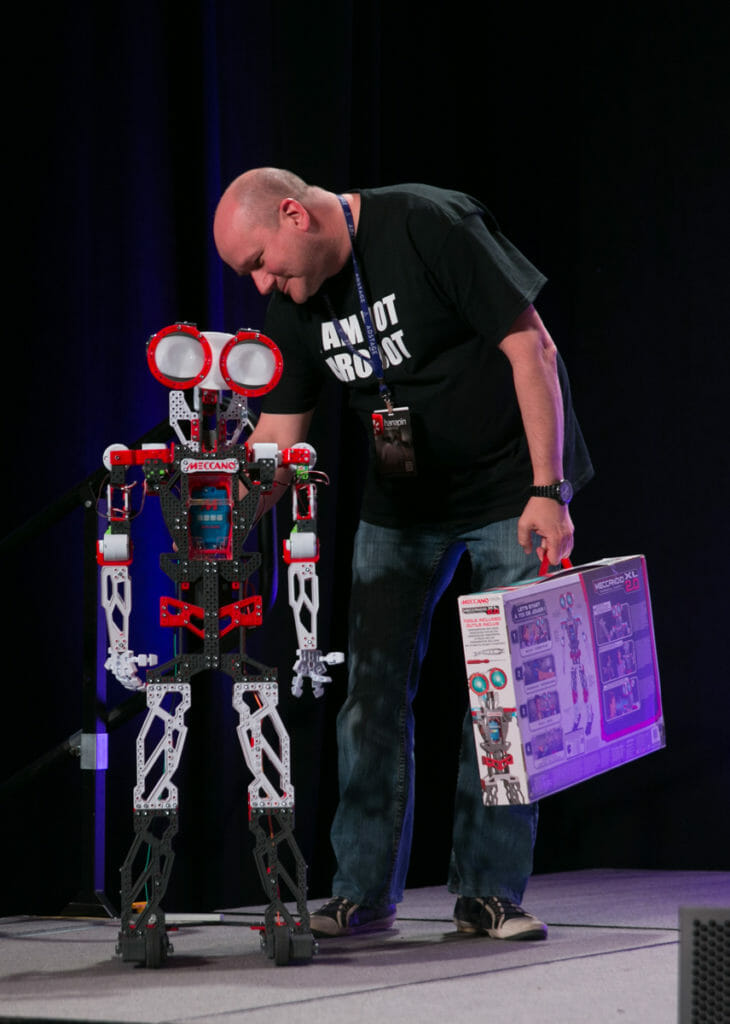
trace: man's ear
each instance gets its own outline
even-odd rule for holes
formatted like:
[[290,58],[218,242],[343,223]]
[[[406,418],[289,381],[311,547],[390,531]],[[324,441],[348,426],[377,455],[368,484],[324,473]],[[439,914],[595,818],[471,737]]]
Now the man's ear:
[[306,231],[310,225],[310,215],[300,202],[292,198],[284,198],[279,205],[279,214],[280,224],[296,228],[296,229]]

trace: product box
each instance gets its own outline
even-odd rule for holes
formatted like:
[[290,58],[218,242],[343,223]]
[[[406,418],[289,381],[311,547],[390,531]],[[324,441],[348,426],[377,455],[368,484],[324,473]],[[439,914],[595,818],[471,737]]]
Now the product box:
[[485,805],[532,802],[665,746],[665,735],[645,557],[637,555],[610,559],[553,573],[518,585],[459,597],[459,612],[476,746]]

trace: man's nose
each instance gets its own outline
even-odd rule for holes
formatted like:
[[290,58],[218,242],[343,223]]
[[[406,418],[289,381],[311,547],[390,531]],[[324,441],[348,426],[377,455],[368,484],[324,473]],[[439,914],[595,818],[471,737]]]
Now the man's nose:
[[275,280],[274,276],[265,270],[260,269],[252,271],[251,276],[257,289],[261,295],[267,295],[275,288]]

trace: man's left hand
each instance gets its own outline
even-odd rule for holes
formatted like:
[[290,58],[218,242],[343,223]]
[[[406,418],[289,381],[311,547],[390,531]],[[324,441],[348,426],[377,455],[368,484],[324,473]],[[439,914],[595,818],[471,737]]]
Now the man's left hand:
[[541,562],[546,554],[550,564],[559,565],[562,559],[569,557],[573,547],[574,528],[567,505],[562,505],[551,498],[531,497],[528,501],[518,522],[518,543],[528,555],[533,549],[532,534],[536,533],[540,538],[536,553]]

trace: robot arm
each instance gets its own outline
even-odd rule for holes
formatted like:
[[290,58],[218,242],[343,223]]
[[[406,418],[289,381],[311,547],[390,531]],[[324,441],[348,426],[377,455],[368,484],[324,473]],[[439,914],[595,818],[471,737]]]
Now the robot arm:
[[108,657],[104,665],[126,689],[135,690],[144,688],[145,682],[138,676],[137,667],[155,666],[158,661],[156,654],[136,655],[129,648],[129,623],[132,605],[131,578],[129,572],[131,561],[129,490],[125,483],[125,465],[140,460],[137,453],[130,452],[121,445],[114,445],[104,452],[104,464],[110,471],[110,481],[107,487],[107,516],[110,523],[109,530],[97,545],[97,561],[101,568],[101,602],[105,615],[109,640]]
[[316,529],[316,485],[310,473],[316,459],[316,453],[310,445],[302,444],[281,453],[282,464],[293,467],[294,477],[292,487],[294,524],[288,539],[284,541],[284,559],[288,566],[288,581],[289,603],[294,615],[298,644],[292,686],[294,696],[301,696],[305,679],[310,678],[315,697],[320,697],[330,679],[327,667],[344,662],[343,652],[324,653],[318,648],[317,629],[317,618],[319,606],[319,593],[316,566],[319,556],[319,544]]

